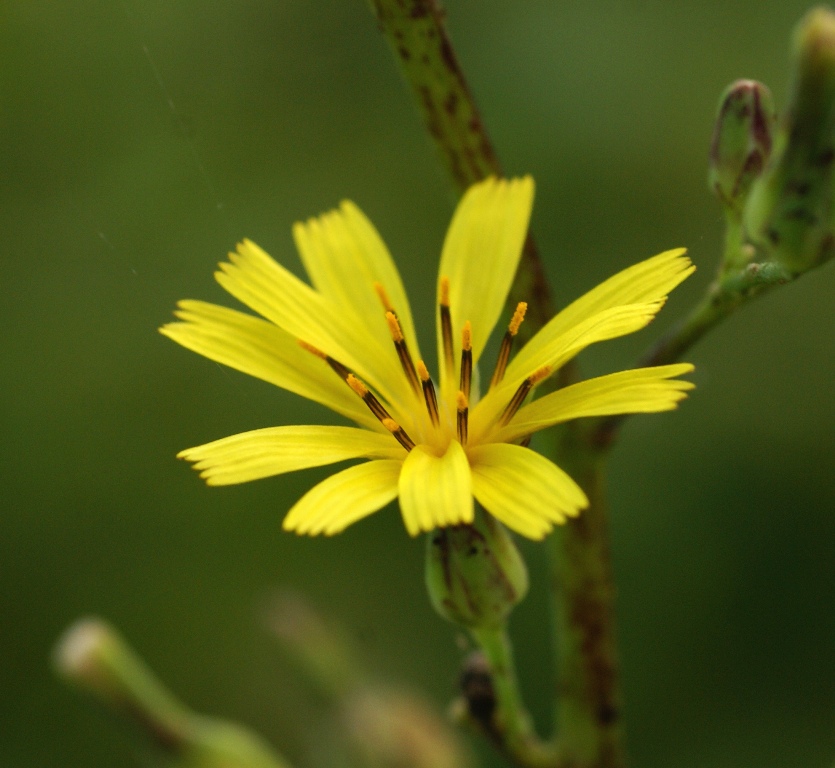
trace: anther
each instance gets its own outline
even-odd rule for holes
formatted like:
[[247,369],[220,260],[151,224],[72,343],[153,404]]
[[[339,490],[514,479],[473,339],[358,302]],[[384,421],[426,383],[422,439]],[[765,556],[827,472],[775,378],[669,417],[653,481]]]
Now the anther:
[[433,425],[437,426],[439,422],[439,413],[436,392],[427,368],[423,361],[419,360],[417,364],[417,371],[420,378],[424,397],[427,409]]
[[468,434],[468,399],[463,391],[459,391],[456,398],[457,412],[457,429],[458,439],[461,445],[466,445]]
[[492,378],[491,377],[490,388],[497,386],[503,378],[509,361],[512,347],[513,339],[517,334],[520,326],[524,318],[527,308],[527,302],[519,302],[509,324],[508,328],[502,340]]
[[379,282],[374,282],[373,287],[384,308],[388,312],[394,312],[393,306],[383,285]]
[[333,371],[343,379],[347,379],[351,372],[347,367],[332,357],[316,347],[298,338],[298,343],[302,348],[323,360],[330,366]]
[[527,308],[527,302],[519,302],[509,324],[508,331],[512,336],[516,336],[525,316]]
[[546,365],[538,369],[528,376],[519,386],[499,419],[499,423],[503,425],[507,424],[517,412],[532,389],[539,383],[550,375],[552,371],[550,367]]
[[469,399],[471,390],[472,364],[472,333],[470,321],[466,321],[462,335],[462,346],[460,376],[460,389],[464,394],[467,399]]
[[441,276],[439,286],[439,302],[443,357],[447,372],[451,374],[454,368],[452,333],[452,327],[449,298],[450,286],[449,278],[445,276]]
[[412,388],[417,393],[421,391],[420,383],[400,325],[396,315],[393,311],[386,311],[386,318],[390,333],[394,342],[396,350],[402,366]]
[[382,419],[383,424],[406,450],[409,451],[415,447],[415,443],[411,439],[405,431],[397,422],[390,418]]
[[386,419],[391,419],[391,416],[385,408],[376,397],[357,377],[350,373],[346,377],[346,382],[357,395],[363,400],[374,415],[382,422]]

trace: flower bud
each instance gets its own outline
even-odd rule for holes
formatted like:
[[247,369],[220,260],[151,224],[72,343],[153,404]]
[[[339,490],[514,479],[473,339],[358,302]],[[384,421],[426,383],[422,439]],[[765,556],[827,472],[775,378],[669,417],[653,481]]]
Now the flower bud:
[[782,264],[795,276],[829,259],[835,250],[835,218],[833,176],[835,153],[835,13],[822,7],[811,10],[801,21],[794,34],[792,56],[793,72],[788,109],[782,119],[768,166],[753,185],[745,208],[744,221],[748,235],[768,259]]
[[509,533],[496,519],[477,510],[473,524],[454,526],[435,530],[427,536],[426,582],[432,604],[441,616],[456,624],[473,629],[495,629],[502,626],[513,607],[522,600],[528,590],[528,578],[526,566]]
[[53,655],[53,663],[59,675],[95,695],[103,702],[135,722],[166,755],[172,768],[289,768],[284,761],[271,753],[270,749],[258,736],[235,724],[195,714],[178,701],[112,627],[100,619],[87,617],[70,627],[56,645]]
[[753,182],[762,171],[771,152],[774,126],[776,119],[773,101],[770,91],[764,84],[751,80],[738,80],[728,87],[721,98],[711,143],[708,182],[711,189],[724,205],[727,211],[739,219],[746,198]]

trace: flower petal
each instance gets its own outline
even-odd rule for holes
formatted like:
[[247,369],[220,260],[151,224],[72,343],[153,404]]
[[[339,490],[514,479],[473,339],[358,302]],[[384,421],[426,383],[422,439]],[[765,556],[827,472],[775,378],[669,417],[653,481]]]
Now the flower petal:
[[617,306],[654,303],[663,300],[674,288],[695,271],[695,267],[685,255],[686,249],[680,248],[667,251],[623,270],[592,289],[560,312],[535,335],[518,353],[507,370],[511,376],[519,370],[532,370],[537,366],[530,361],[539,354],[541,348],[570,329],[593,316]]
[[412,354],[417,358],[419,353],[410,306],[398,271],[382,239],[372,224],[357,206],[349,201],[343,201],[338,209],[293,225],[293,235],[302,260],[312,283],[320,293],[342,307],[350,307],[371,334],[377,337],[382,344],[391,346],[391,338],[385,318],[385,309],[374,287],[375,283],[381,286],[390,300]]
[[[527,232],[534,194],[534,182],[530,176],[509,180],[491,178],[470,187],[459,202],[444,242],[439,270],[438,299],[440,303],[440,278],[449,278],[451,316],[456,366],[460,355],[461,335],[465,321],[472,323],[473,361],[477,362],[487,340],[501,313],[518,265]],[[439,360],[443,360],[440,327],[438,333]]]
[[383,428],[353,391],[322,361],[300,347],[296,339],[278,327],[261,319],[224,307],[200,301],[186,300],[179,302],[176,315],[183,321],[164,325],[159,332],[185,347],[221,364],[228,366],[320,403],[358,423],[379,431]]
[[349,525],[378,510],[396,498],[398,490],[398,477],[403,462],[392,460],[375,460],[354,466],[332,475],[308,491],[290,510],[281,525],[285,530],[308,535],[331,535],[341,532]]
[[510,365],[502,383],[488,392],[470,413],[470,432],[473,440],[477,441],[492,427],[520,385],[530,374],[546,365],[553,372],[589,345],[637,331],[646,326],[651,321],[662,306],[662,301],[650,304],[639,304],[612,307],[586,319],[545,344],[540,345],[535,355],[528,358],[531,368],[516,368],[512,371]]
[[471,489],[471,473],[466,454],[458,441],[451,441],[443,456],[437,456],[419,445],[412,449],[403,464],[399,485],[400,507],[405,525],[410,535],[415,536],[421,531],[427,532],[439,527],[473,522],[473,501]]
[[405,459],[404,449],[389,435],[350,427],[328,426],[282,426],[251,431],[234,435],[180,452],[177,457],[193,463],[193,467],[209,485],[230,485],[356,458]]
[[472,468],[473,494],[488,512],[510,528],[531,539],[540,540],[557,524],[565,523],[566,517],[575,516],[589,504],[583,491],[563,470],[541,455],[525,447],[509,444],[496,443],[475,446],[469,451]]
[[492,438],[497,441],[510,442],[555,424],[582,417],[658,412],[675,409],[677,405],[695,385],[690,382],[672,378],[694,371],[692,364],[683,363],[664,366],[629,370],[595,378],[574,384],[547,395],[523,407],[507,426],[498,431]]
[[378,338],[367,333],[365,325],[357,319],[353,312],[337,305],[286,270],[255,244],[245,239],[238,247],[237,253],[229,253],[230,262],[221,263],[215,278],[229,293],[292,335],[311,344],[337,359],[358,375],[381,396],[394,406],[402,405],[405,396],[412,396],[392,343],[382,344]]

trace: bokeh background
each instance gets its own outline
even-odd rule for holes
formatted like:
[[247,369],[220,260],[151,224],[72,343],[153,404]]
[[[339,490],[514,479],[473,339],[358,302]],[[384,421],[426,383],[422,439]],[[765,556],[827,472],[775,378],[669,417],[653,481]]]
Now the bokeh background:
[[[63,628],[79,616],[97,613],[116,624],[169,684],[198,710],[250,723],[293,759],[303,757],[322,705],[264,628],[260,612],[273,588],[293,586],[348,629],[377,673],[425,692],[441,708],[451,698],[461,653],[456,633],[430,610],[422,584],[423,541],[408,539],[392,507],[331,540],[300,540],[279,530],[284,510],[327,471],[311,471],[234,488],[208,489],[174,455],[178,449],[246,429],[326,418],[321,409],[179,348],[155,332],[181,297],[235,304],[212,280],[213,267],[239,238],[248,235],[296,270],[289,225],[350,197],[366,210],[391,247],[430,335],[431,285],[453,197],[368,8],[359,0],[282,0],[11,2],[0,8],[0,190],[2,363],[0,367],[0,766],[133,765],[138,739],[77,692],[63,688],[49,670],[49,649]],[[678,413],[632,420],[613,456],[610,483],[630,750],[639,768],[824,768],[835,758],[835,550],[835,350],[833,316],[835,265],[831,264],[736,315],[692,352],[698,390]],[[716,264],[722,217],[705,184],[705,156],[718,95],[737,76],[761,78],[784,104],[789,32],[807,7],[804,2],[583,2],[448,0],[450,30],[506,169],[535,175],[538,187],[533,226],[561,305],[615,271],[670,246],[687,245],[700,270],[671,300],[655,325],[637,336],[593,349],[583,361],[589,375],[624,367],[705,288]],[[525,544],[535,586],[514,617],[523,687],[540,724],[549,722],[544,553]],[[502,764],[484,751],[485,765]]]

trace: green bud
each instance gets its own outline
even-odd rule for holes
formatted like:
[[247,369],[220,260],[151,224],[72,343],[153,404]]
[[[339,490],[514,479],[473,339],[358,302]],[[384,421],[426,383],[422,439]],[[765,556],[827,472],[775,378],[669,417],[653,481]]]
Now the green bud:
[[792,56],[793,74],[788,108],[782,119],[769,163],[752,188],[745,208],[744,221],[748,235],[768,259],[782,264],[795,276],[827,261],[835,250],[835,210],[833,196],[833,162],[835,158],[835,14],[822,6],[809,12],[800,22],[794,34]]
[[426,571],[426,582],[432,604],[441,616],[456,624],[473,629],[495,629],[503,626],[512,608],[524,598],[528,588],[528,578],[526,566],[509,533],[496,519],[477,509],[473,524],[454,526],[435,530],[427,536]]
[[195,714],[176,699],[114,629],[96,617],[81,620],[69,628],[56,645],[53,655],[53,663],[58,674],[68,681],[86,690],[137,724],[168,758],[167,764],[172,768],[288,768],[284,761],[272,754],[269,747],[256,735],[235,724]]
[[773,132],[776,118],[772,96],[767,86],[752,80],[738,80],[730,85],[721,97],[711,144],[708,180],[709,186],[730,213],[738,219],[741,215],[743,205],[753,182],[761,173],[771,152]]

